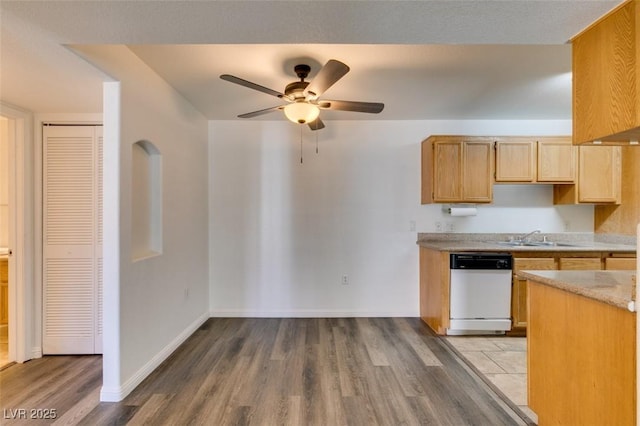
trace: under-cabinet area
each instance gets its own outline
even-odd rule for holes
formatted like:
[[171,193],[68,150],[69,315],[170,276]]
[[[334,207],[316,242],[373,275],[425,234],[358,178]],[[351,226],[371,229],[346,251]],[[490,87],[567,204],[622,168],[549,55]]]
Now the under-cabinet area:
[[542,137],[503,136],[499,137],[476,136],[433,135],[422,142],[422,181],[421,196],[422,204],[439,203],[493,203],[493,184],[554,184],[554,204],[621,204],[621,148],[617,146],[573,146],[570,136]]
[[526,335],[528,314],[527,287],[526,279],[520,275],[520,271],[546,270],[633,270],[636,266],[635,245],[615,244],[596,242],[564,243],[559,246],[513,247],[502,245],[500,241],[431,241],[419,240],[420,260],[420,316],[436,333],[442,335],[456,333],[448,332],[451,328],[451,254],[463,252],[476,253],[501,253],[510,254],[512,258],[511,286],[510,329],[506,333],[510,335]]

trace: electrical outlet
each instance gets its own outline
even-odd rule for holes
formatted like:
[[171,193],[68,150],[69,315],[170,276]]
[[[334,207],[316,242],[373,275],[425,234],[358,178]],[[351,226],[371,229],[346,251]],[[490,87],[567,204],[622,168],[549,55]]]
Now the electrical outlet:
[[564,222],[564,230],[565,232],[569,231],[570,226],[570,222],[568,220]]
[[347,285],[349,284],[349,280],[348,275],[343,275],[341,281],[342,285]]
[[437,232],[442,232],[443,230],[442,223],[440,222],[435,222],[435,228]]
[[414,220],[410,220],[409,223],[409,231],[412,232],[416,231],[416,221]]
[[454,223],[452,222],[448,222],[445,224],[445,228],[447,232],[454,232],[455,230]]

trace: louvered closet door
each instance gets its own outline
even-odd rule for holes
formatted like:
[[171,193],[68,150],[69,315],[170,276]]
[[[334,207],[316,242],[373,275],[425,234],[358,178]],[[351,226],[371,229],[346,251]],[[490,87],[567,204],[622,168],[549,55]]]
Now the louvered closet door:
[[102,222],[103,214],[103,193],[102,189],[103,173],[103,128],[100,126],[95,128],[96,141],[97,143],[96,147],[97,151],[95,159],[95,169],[97,170],[95,186],[97,195],[96,206],[96,224],[97,238],[95,250],[97,268],[95,272],[96,288],[96,307],[97,313],[94,320],[94,328],[95,332],[94,345],[94,353],[98,354],[102,354],[103,350],[103,260],[102,252],[103,238],[103,220]]
[[90,126],[44,126],[43,165],[43,354],[89,354],[101,352],[101,264],[101,210],[100,206],[101,184],[101,157],[100,153],[101,128]]

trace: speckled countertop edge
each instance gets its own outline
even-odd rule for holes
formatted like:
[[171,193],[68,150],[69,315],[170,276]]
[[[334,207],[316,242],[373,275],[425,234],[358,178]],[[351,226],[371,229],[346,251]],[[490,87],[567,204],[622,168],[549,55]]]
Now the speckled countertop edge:
[[532,241],[541,241],[545,236],[551,241],[575,244],[575,246],[510,246],[499,244],[499,242],[504,242],[521,235],[516,233],[419,233],[417,242],[419,246],[442,251],[484,251],[507,252],[571,252],[604,251],[623,253],[631,253],[636,252],[635,237],[612,235],[605,235],[589,233],[545,233],[533,235]]
[[634,309],[632,295],[633,280],[635,275],[635,271],[519,271],[518,276],[576,294],[580,295],[623,309],[630,310]]

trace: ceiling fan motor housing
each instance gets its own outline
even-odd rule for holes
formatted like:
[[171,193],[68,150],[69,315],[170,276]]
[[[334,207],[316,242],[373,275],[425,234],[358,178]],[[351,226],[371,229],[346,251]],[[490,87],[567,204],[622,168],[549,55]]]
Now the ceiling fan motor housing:
[[285,95],[293,101],[297,101],[301,99],[305,98],[304,91],[309,84],[310,83],[303,80],[308,76],[311,69],[309,65],[303,64],[299,64],[294,67],[294,71],[299,79],[301,81],[294,82],[287,85],[285,89]]
[[287,85],[285,89],[285,95],[294,101],[303,98],[301,99],[305,99],[304,90],[309,84],[309,82],[301,81],[297,81]]

